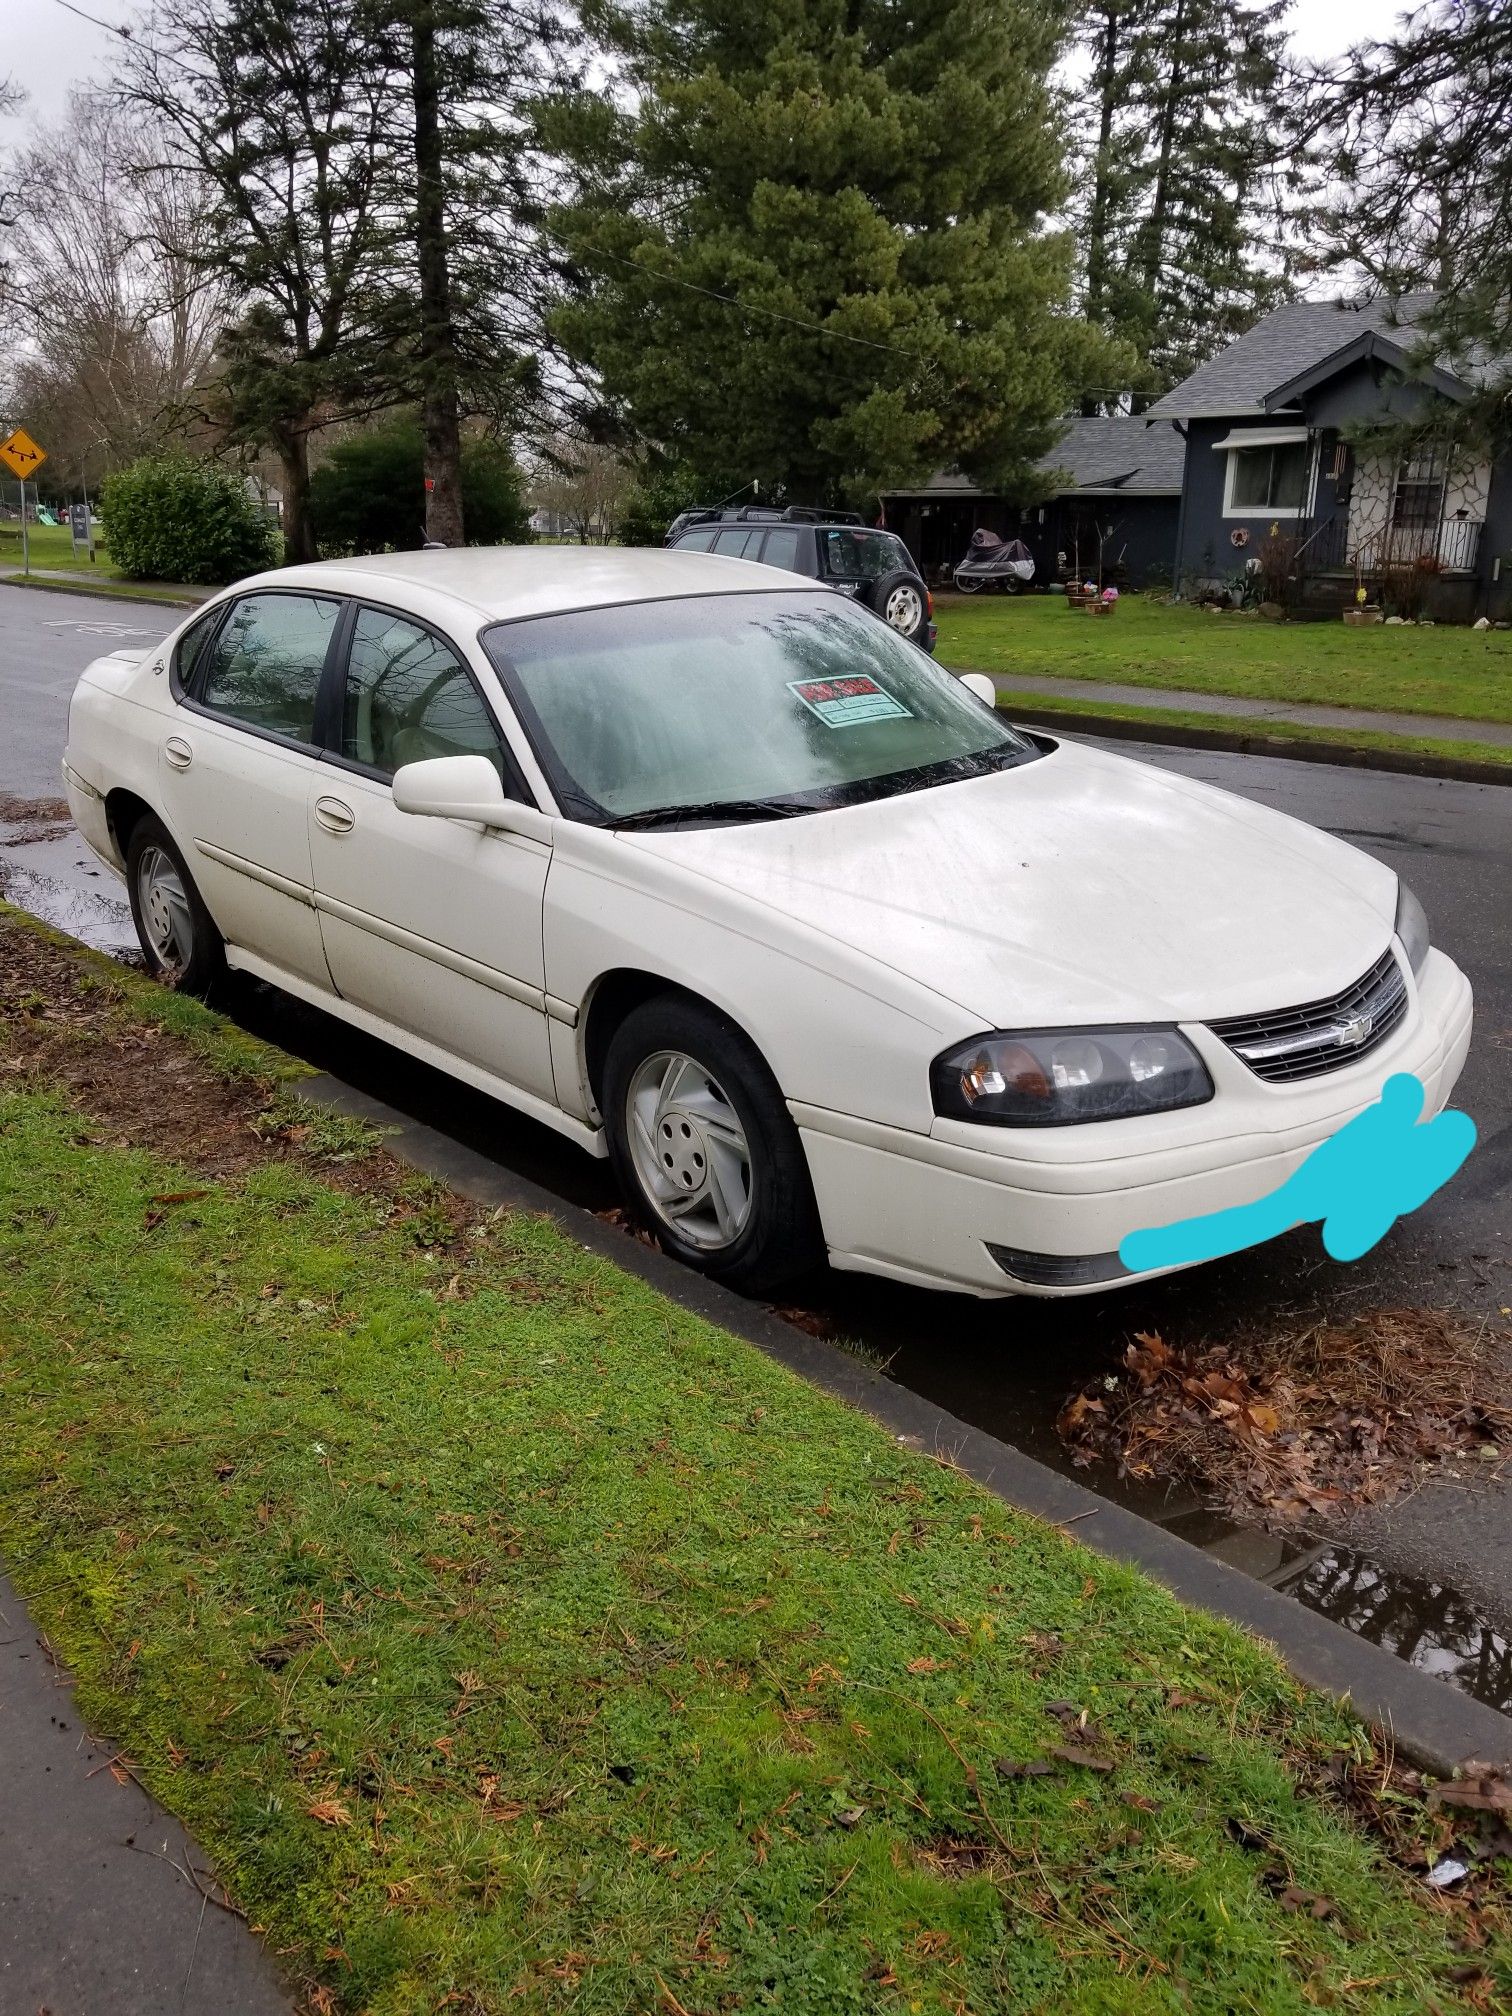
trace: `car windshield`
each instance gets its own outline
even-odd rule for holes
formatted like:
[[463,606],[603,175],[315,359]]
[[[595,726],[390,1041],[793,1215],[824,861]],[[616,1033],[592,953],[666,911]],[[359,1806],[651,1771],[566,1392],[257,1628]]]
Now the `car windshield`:
[[920,651],[867,611],[831,591],[716,595],[615,606],[497,625],[483,639],[534,741],[560,803],[571,816],[592,821],[653,823],[659,813],[711,822],[810,810],[913,790],[1030,760],[1040,752]]
[[913,571],[913,563],[907,549],[896,535],[881,531],[847,527],[822,530],[819,536],[825,559],[825,571],[828,577],[873,580],[899,569]]

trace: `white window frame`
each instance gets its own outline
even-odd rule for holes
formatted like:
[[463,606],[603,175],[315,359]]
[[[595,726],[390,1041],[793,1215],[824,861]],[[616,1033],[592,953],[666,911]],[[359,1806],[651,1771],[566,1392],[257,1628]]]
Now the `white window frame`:
[[[1222,517],[1243,520],[1298,520],[1312,516],[1318,475],[1318,443],[1304,427],[1283,429],[1258,429],[1232,432],[1213,445],[1226,456]],[[1302,503],[1295,507],[1272,507],[1236,506],[1234,499],[1237,451],[1304,444],[1312,440]]]

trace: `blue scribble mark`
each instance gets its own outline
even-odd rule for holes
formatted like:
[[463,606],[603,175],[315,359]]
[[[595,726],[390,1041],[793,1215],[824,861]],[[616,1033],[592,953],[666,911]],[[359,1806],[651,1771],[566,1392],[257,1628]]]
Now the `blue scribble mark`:
[[1268,1240],[1304,1222],[1322,1220],[1324,1250],[1340,1261],[1360,1259],[1387,1233],[1398,1217],[1418,1208],[1458,1171],[1477,1140],[1474,1122],[1468,1115],[1452,1109],[1419,1126],[1425,1092],[1416,1076],[1396,1073],[1386,1081],[1379,1100],[1318,1146],[1281,1186],[1259,1201],[1127,1235],[1119,1246],[1119,1258],[1132,1272],[1183,1265],[1229,1255]]

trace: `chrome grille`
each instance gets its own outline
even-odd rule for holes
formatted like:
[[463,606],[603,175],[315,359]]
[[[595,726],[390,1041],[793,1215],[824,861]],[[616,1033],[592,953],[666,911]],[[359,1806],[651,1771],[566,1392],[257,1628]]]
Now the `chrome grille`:
[[1368,1055],[1388,1038],[1404,1018],[1407,1006],[1406,982],[1391,947],[1359,980],[1336,996],[1268,1014],[1234,1017],[1211,1022],[1208,1026],[1253,1072],[1270,1083],[1289,1083],[1339,1069]]

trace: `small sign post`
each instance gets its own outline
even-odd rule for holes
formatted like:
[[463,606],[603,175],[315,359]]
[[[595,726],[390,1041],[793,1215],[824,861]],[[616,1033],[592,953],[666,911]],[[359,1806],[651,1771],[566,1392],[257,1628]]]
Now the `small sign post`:
[[32,476],[46,458],[46,452],[21,428],[15,428],[4,441],[0,441],[0,458],[19,479],[21,490],[21,519],[23,554],[23,573],[29,575],[29,540],[26,515],[26,479]]
[[76,558],[82,549],[93,563],[95,555],[90,513],[87,503],[71,504],[69,511],[72,551]]

